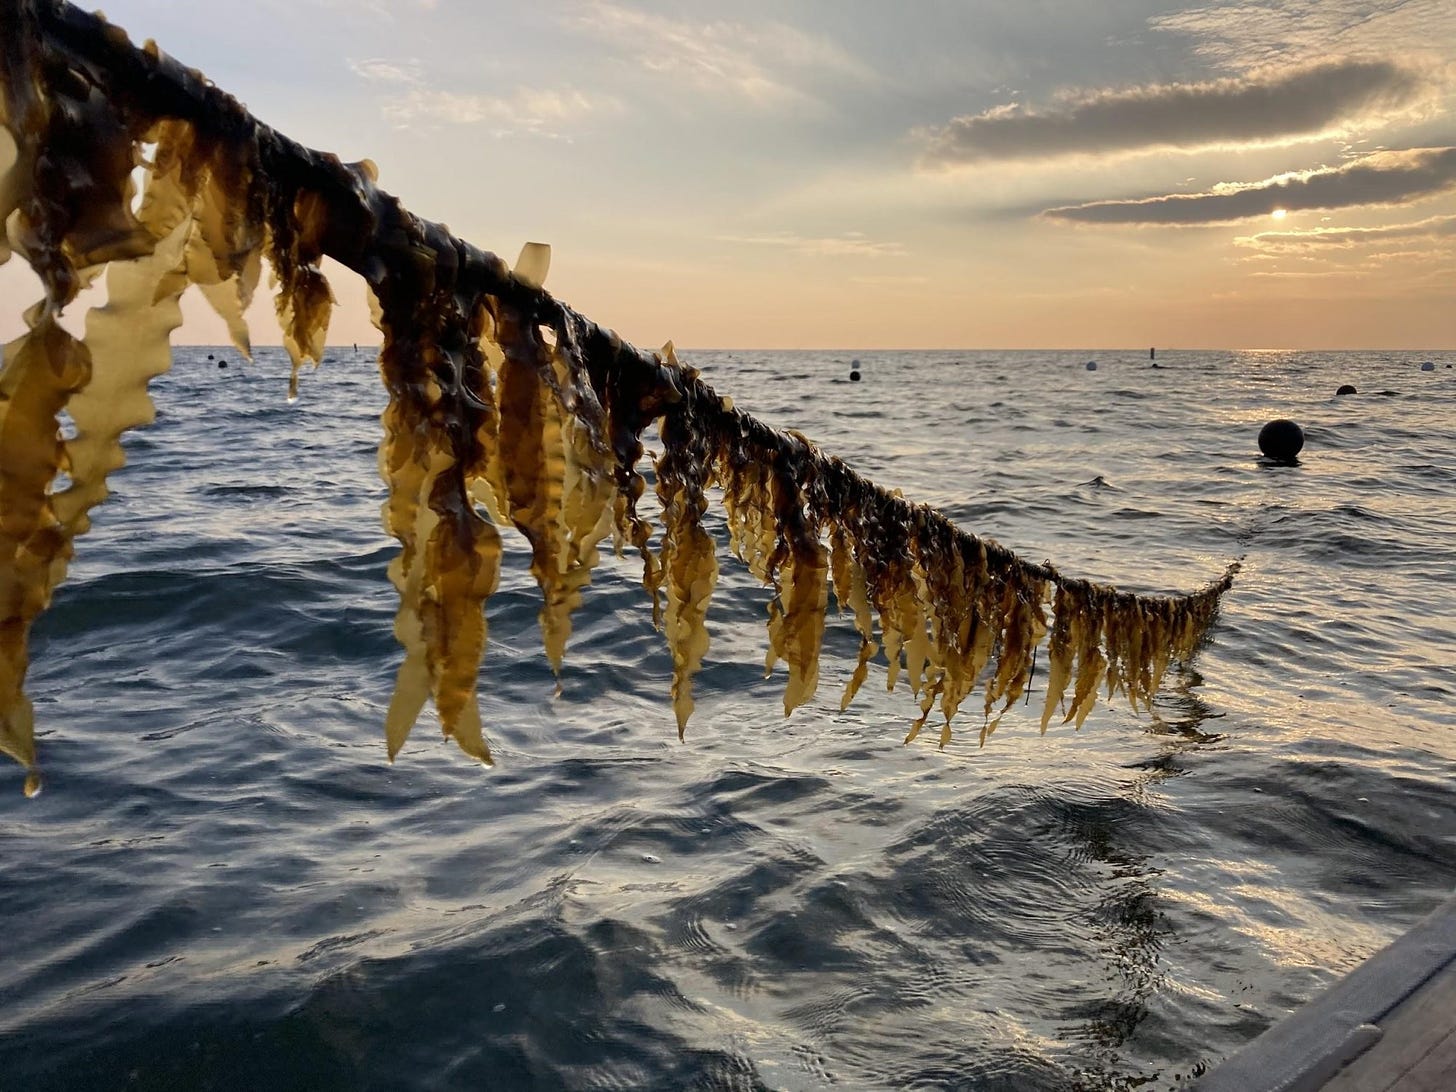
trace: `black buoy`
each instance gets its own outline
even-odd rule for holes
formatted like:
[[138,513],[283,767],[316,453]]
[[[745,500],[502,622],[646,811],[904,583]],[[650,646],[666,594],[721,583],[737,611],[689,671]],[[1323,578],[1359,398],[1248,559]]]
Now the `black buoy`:
[[208,354],[207,355],[207,360],[211,361],[214,360],[214,354],[210,353]]
[[1086,370],[1091,371],[1096,371],[1098,366],[1096,361],[1088,361],[1085,366]]
[[861,374],[859,369],[860,363],[858,359],[851,360],[851,370],[849,376],[850,381],[858,383],[861,379]]
[[1357,394],[1358,392],[1356,387],[1350,384],[1344,384],[1337,389],[1336,394],[1338,396],[1350,395]]
[[228,368],[228,363],[224,360],[219,360],[217,363],[217,368],[221,369]]
[[1434,371],[1435,367],[1434,363],[1430,361],[1427,361],[1422,363],[1420,367],[1422,371]]
[[1271,459],[1285,463],[1293,463],[1304,444],[1304,434],[1302,429],[1296,422],[1286,419],[1276,419],[1265,424],[1258,435],[1258,445],[1263,454]]

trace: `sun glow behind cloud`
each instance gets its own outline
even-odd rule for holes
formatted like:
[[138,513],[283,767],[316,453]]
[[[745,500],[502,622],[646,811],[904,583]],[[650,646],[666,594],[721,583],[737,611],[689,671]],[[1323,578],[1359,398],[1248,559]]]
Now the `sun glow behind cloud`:
[[1456,215],[1443,215],[1408,223],[1389,224],[1376,227],[1317,227],[1302,231],[1263,232],[1250,236],[1239,236],[1234,241],[1236,245],[1266,252],[1304,252],[1406,241],[1435,242],[1443,252],[1456,253]]
[[1339,166],[1285,174],[1250,183],[1220,183],[1206,191],[1124,200],[1103,200],[1045,210],[1049,218],[1088,223],[1186,225],[1218,223],[1271,215],[1281,218],[1291,211],[1337,209],[1358,206],[1396,206],[1456,190],[1456,146],[1373,153]]

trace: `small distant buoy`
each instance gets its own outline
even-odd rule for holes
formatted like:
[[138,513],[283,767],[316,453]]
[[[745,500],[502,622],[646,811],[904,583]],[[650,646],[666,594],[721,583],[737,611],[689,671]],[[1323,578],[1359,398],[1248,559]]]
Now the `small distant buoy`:
[[1336,396],[1350,395],[1357,394],[1358,392],[1356,387],[1350,384],[1341,385],[1336,392]]
[[860,363],[858,359],[851,360],[851,370],[849,376],[850,381],[857,382],[861,380],[861,374],[859,369]]
[[1098,366],[1096,361],[1088,361],[1085,366],[1086,370],[1091,371],[1097,371]]
[[1156,359],[1156,347],[1150,347],[1149,358],[1151,361]]
[[228,362],[224,360],[217,361],[217,366],[219,369],[228,368]]
[[207,355],[207,360],[211,361],[214,360],[214,354],[210,353],[208,354]]
[[1431,371],[1435,370],[1434,362],[1428,361],[1421,363],[1421,371]]
[[1279,462],[1293,463],[1304,444],[1305,437],[1302,429],[1296,422],[1286,419],[1276,419],[1265,424],[1258,435],[1258,446],[1264,455]]

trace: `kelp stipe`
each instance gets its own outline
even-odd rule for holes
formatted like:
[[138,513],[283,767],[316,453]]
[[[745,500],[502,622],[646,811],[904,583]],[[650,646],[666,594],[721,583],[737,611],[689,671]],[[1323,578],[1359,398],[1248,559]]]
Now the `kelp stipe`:
[[[378,465],[388,487],[383,523],[401,544],[388,573],[401,598],[394,630],[405,652],[384,727],[391,759],[430,700],[448,737],[481,762],[491,761],[475,693],[488,634],[484,606],[500,578],[502,522],[516,526],[530,543],[546,656],[558,672],[579,602],[607,535],[641,555],[644,587],[673,657],[671,698],[681,736],[693,710],[692,681],[708,649],[707,617],[718,574],[717,545],[702,523],[712,495],[720,492],[733,553],[770,589],[767,668],[786,663],[785,714],[815,696],[830,587],[860,636],[860,653],[841,702],[849,704],[882,648],[891,689],[903,675],[920,705],[911,740],[938,707],[944,746],[957,711],[978,684],[984,690],[982,743],[1024,690],[1037,646],[1050,634],[1045,728],[1058,709],[1080,727],[1102,686],[1146,710],[1170,661],[1192,656],[1238,566],[1191,596],[1143,597],[1071,578],[952,525],[941,513],[878,487],[798,433],[774,431],[716,393],[672,349],[642,353],[547,294],[548,248],[529,243],[514,268],[410,213],[377,186],[376,168],[303,148],[254,119],[236,101],[150,44],[138,50],[117,27],[57,0],[0,0],[6,34],[0,41],[0,262],[17,252],[40,277],[46,295],[26,313],[27,332],[5,348],[0,377],[0,749],[27,768],[26,792],[39,789],[32,708],[23,690],[30,625],[49,602],[110,473],[123,463],[119,435],[152,419],[146,383],[166,369],[181,291],[195,283],[246,353],[249,339],[242,317],[267,260],[292,371],[321,358],[333,300],[320,263],[328,255],[365,278],[383,340],[378,366],[388,394]],[[641,515],[643,431],[655,421],[664,447],[656,466],[661,534]],[[88,314],[84,339],[68,335],[56,318],[104,270],[109,302]],[[145,188],[135,214],[133,171],[145,167]],[[60,438],[62,410],[76,423],[75,437]]]

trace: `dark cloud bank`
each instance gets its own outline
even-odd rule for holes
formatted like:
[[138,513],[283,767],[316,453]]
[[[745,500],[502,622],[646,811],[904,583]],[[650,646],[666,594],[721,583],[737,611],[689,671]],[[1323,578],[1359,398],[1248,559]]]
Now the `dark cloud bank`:
[[1140,199],[1097,201],[1045,210],[1042,215],[1059,220],[1092,223],[1190,225],[1225,222],[1265,216],[1280,208],[1287,211],[1404,204],[1456,187],[1456,146],[1373,153],[1340,167],[1275,178],[1256,183],[1226,186],[1202,193],[1166,195]]
[[1318,228],[1301,231],[1270,231],[1236,239],[1236,244],[1260,250],[1282,252],[1303,252],[1333,248],[1348,248],[1393,242],[1440,239],[1456,235],[1456,215],[1440,215],[1409,223],[1367,227]]
[[959,117],[933,133],[924,161],[927,166],[942,166],[994,160],[1043,158],[1073,154],[1113,153],[1160,147],[1188,148],[1264,142],[1326,132],[1351,119],[1402,110],[1424,99],[1434,87],[1423,74],[1388,60],[1339,59],[1295,68],[1209,82],[1161,85],[1092,94],[1047,108],[1000,107],[978,115]]

